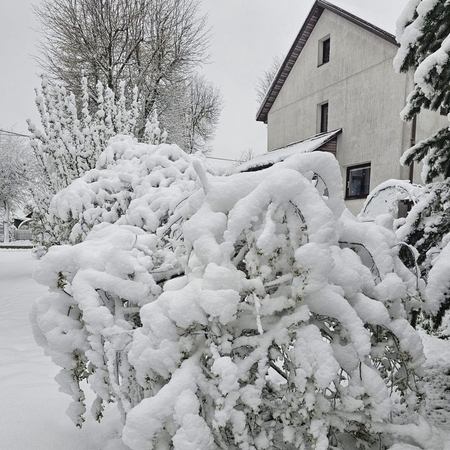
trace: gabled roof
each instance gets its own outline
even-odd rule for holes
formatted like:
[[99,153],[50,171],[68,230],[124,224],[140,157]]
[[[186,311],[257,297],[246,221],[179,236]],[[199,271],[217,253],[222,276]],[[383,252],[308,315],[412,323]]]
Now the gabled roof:
[[289,51],[271,85],[258,111],[256,120],[259,121],[267,122],[267,116],[284,83],[288,76],[320,17],[325,9],[330,11],[371,32],[393,44],[398,45],[394,36],[378,27],[352,14],[347,11],[324,0],[316,0],[302,27]]
[[294,143],[282,148],[275,150],[273,150],[265,154],[259,155],[254,158],[238,166],[236,170],[239,172],[245,172],[259,170],[269,167],[281,161],[283,161],[290,156],[300,153],[308,153],[319,149],[342,132],[342,129],[338,129],[330,132],[321,133],[302,141]]

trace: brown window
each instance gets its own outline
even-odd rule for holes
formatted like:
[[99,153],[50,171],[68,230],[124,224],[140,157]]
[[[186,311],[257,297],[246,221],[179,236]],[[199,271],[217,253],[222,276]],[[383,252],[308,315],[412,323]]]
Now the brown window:
[[353,166],[347,168],[347,178],[346,195],[346,199],[350,199],[365,198],[369,194],[370,188],[370,179],[371,167],[370,163],[361,165]]
[[320,125],[319,130],[320,132],[324,132],[328,131],[328,103],[323,103],[325,104],[320,105]]

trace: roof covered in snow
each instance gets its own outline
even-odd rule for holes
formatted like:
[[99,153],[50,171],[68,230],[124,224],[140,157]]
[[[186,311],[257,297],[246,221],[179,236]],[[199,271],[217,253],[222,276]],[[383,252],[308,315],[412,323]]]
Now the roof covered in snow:
[[259,155],[252,159],[238,166],[236,171],[243,172],[252,171],[262,169],[271,166],[276,163],[284,160],[290,156],[301,153],[308,153],[318,149],[342,132],[341,128],[333,131],[316,135],[306,140],[292,144],[280,149],[274,150],[262,155]]
[[329,10],[386,40],[394,45],[398,45],[395,38],[396,20],[403,10],[408,0],[335,0],[331,3],[324,0],[316,0],[313,5],[303,25],[280,68],[259,109],[255,120],[260,121],[267,122],[267,115],[283,85],[315,26],[322,14],[324,10]]

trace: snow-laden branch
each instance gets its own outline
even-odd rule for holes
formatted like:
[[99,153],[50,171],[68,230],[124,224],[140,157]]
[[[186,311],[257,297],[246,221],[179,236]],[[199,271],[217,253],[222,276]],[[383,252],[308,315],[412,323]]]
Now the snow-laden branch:
[[[99,398],[94,405],[95,417],[102,417],[102,403],[116,401],[124,419],[123,440],[132,450],[171,448],[178,450],[305,448],[320,450],[380,446],[385,449],[399,441],[404,417],[415,420],[423,393],[416,382],[423,360],[421,340],[408,321],[408,301],[419,297],[415,276],[399,261],[394,232],[373,223],[361,223],[343,213],[342,182],[337,162],[331,154],[297,155],[267,170],[219,177],[204,173],[202,164],[172,145],[148,146],[118,137],[100,157],[104,168],[88,172],[60,196],[60,213],[70,210],[87,222],[99,201],[99,211],[115,210],[115,203],[101,190],[118,177],[127,181],[129,195],[124,213],[113,223],[89,224],[81,244],[52,248],[44,258],[36,278],[54,291],[37,301],[32,313],[36,339],[62,368],[61,389],[71,393],[76,405],[70,410],[74,422],[81,424],[85,408],[78,379],[87,379]],[[367,261],[351,246],[340,245],[340,241],[357,242],[367,250]],[[327,195],[314,183],[314,172],[327,182]],[[177,268],[177,276],[156,279],[154,274]],[[369,268],[376,264],[376,276]]]

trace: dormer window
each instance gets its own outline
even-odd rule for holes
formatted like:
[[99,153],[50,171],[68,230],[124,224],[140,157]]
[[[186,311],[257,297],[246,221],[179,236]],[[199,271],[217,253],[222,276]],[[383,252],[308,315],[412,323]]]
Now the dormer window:
[[329,62],[330,60],[330,36],[325,37],[319,41],[319,59],[318,63],[319,66]]

